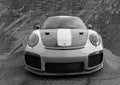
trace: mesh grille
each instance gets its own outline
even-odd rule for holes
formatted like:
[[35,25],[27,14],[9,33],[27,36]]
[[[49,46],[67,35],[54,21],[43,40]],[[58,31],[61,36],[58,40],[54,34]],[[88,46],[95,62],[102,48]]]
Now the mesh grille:
[[25,60],[26,64],[30,66],[35,68],[39,68],[40,70],[41,66],[41,63],[40,56],[35,54],[30,53],[26,53],[25,56]]
[[80,63],[46,63],[46,65],[45,65],[47,73],[68,73],[79,72],[83,71],[84,67],[84,63],[82,62],[78,62]]
[[103,59],[103,52],[102,51],[96,54],[97,53],[94,53],[89,55],[88,62],[88,67],[92,67],[97,65],[101,63]]

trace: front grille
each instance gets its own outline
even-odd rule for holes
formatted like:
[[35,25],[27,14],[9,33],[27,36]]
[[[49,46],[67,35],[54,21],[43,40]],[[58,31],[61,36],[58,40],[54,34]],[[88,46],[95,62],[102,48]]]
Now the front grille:
[[103,51],[101,51],[99,52],[90,54],[88,58],[88,67],[92,67],[100,64],[103,60]]
[[36,68],[41,69],[41,60],[39,55],[31,53],[25,53],[25,60],[26,64],[32,67]]
[[84,68],[84,63],[82,62],[79,62],[75,63],[47,63],[45,64],[45,68],[47,73],[69,73],[82,72]]

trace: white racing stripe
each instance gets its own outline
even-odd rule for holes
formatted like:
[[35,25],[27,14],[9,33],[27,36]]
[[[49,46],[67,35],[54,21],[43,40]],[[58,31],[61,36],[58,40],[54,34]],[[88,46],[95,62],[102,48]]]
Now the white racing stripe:
[[58,29],[57,36],[57,40],[58,46],[69,46],[73,43],[72,42],[71,29]]

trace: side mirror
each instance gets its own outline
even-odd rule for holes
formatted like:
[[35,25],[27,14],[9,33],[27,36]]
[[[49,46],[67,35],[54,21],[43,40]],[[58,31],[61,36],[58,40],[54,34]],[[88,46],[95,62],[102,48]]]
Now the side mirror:
[[33,26],[33,30],[34,28],[36,30],[41,28],[41,25],[39,23],[35,23]]
[[90,24],[88,24],[88,29],[92,29],[94,27]]

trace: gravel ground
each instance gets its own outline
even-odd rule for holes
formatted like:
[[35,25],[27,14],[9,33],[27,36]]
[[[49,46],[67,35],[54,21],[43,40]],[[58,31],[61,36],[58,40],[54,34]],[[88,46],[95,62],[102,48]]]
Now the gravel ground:
[[[119,85],[120,81],[120,58],[111,53],[111,51],[104,49],[105,54],[104,55],[105,57],[104,68],[99,71],[96,72],[91,74],[86,75],[68,76],[44,76],[36,75],[26,71],[24,68],[24,58],[23,51],[21,51],[14,53],[11,55],[6,56],[6,57],[7,58],[3,59],[1,54],[0,65],[0,85]],[[4,57],[6,55],[5,53]]]

